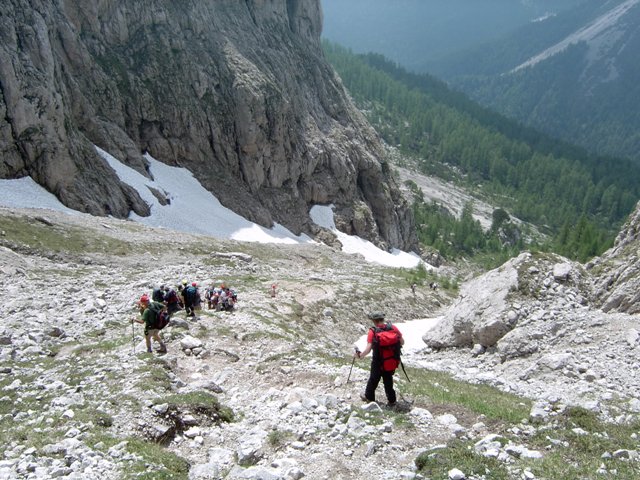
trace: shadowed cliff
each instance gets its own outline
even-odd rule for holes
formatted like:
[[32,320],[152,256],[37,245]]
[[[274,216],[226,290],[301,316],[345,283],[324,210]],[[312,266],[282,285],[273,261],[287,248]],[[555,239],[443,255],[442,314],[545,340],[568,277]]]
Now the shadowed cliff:
[[122,184],[107,164],[94,152],[95,144],[145,174],[144,151],[165,163],[186,167],[226,206],[253,221],[269,227],[275,220],[295,232],[318,233],[307,216],[311,204],[335,203],[338,229],[370,239],[380,245],[412,250],[417,245],[411,214],[395,183],[373,130],[350,102],[340,82],[324,59],[320,46],[322,15],[318,0],[284,1],[145,1],[139,2],[62,0],[51,2],[9,0],[0,15],[0,153],[0,177],[13,178],[28,175],[55,194],[67,206],[97,215],[127,216],[131,210],[145,216],[149,208],[130,187]]

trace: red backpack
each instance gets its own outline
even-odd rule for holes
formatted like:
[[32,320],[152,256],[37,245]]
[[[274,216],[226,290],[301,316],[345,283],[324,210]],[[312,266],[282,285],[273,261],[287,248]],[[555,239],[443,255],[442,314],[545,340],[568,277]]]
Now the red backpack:
[[378,350],[380,359],[382,363],[382,370],[389,372],[395,371],[401,362],[401,336],[397,330],[392,327],[391,323],[387,323],[382,327],[371,327],[373,334],[373,348]]

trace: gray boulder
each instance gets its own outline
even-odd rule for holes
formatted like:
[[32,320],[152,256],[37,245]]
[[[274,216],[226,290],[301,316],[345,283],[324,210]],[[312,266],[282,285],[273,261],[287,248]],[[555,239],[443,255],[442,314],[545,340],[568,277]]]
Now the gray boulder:
[[423,341],[432,348],[439,348],[469,346],[479,344],[486,347],[492,346],[514,327],[509,315],[511,308],[507,298],[511,291],[518,287],[518,275],[517,266],[526,260],[530,254],[521,254],[520,256],[506,263],[502,266],[464,284],[457,301],[447,312],[440,322],[423,336]]

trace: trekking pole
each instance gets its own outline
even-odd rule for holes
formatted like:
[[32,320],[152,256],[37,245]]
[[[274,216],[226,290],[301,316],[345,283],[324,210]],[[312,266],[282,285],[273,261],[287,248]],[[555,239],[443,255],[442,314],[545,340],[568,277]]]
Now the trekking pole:
[[409,383],[411,382],[409,378],[405,369],[404,363],[400,359],[400,364],[407,380]]
[[135,332],[134,323],[135,322],[131,321],[132,331],[132,347],[133,355],[135,355]]
[[347,381],[345,385],[349,383],[350,378],[355,361],[356,355],[360,353],[360,352],[357,346],[353,348],[355,348],[355,353],[357,354],[353,356],[352,362],[349,373]]

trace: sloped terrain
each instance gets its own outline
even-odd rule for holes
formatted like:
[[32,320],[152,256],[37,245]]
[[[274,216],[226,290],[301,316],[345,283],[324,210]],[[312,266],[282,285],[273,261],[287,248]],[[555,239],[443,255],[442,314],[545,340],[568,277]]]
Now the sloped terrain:
[[[268,467],[274,459],[285,457],[283,471],[294,466],[310,478],[351,478],[364,470],[379,479],[383,469],[409,469],[420,448],[445,441],[449,434],[445,427],[405,436],[389,417],[361,412],[359,395],[367,376],[367,361],[354,368],[347,386],[353,342],[367,330],[366,313],[375,308],[387,310],[394,321],[423,315],[447,299],[445,293],[412,295],[407,278],[390,269],[380,268],[322,246],[279,246],[225,242],[158,229],[148,229],[132,222],[52,212],[4,210],[0,218],[3,301],[0,332],[0,398],[2,443],[9,447],[0,469],[2,478],[69,475],[76,478],[123,478],[137,471],[160,476],[163,466],[135,448],[143,440],[162,443],[178,456],[166,462],[208,465],[206,478],[219,478],[236,468],[230,479],[257,462]],[[164,332],[170,351],[164,356],[145,354],[141,326],[128,321],[137,314],[134,303],[159,282],[178,283],[184,278],[204,284],[223,281],[238,290],[239,302],[233,313],[202,310],[195,321],[178,314]],[[392,465],[366,467],[365,454],[392,448],[402,453]],[[270,284],[277,283],[277,298],[269,296]],[[416,418],[417,423],[431,424],[432,417]],[[379,432],[385,432],[383,441],[375,440]]]
[[[618,423],[633,422],[640,410],[634,359],[639,337],[631,338],[633,319],[623,314],[605,315],[580,300],[568,278],[555,279],[552,266],[559,261],[526,256],[518,263],[520,286],[507,295],[509,309],[519,312],[517,330],[538,343],[537,351],[502,348],[501,344],[518,345],[504,335],[496,348],[428,349],[404,356],[411,384],[400,373],[395,377],[402,404],[396,411],[359,401],[368,373],[368,360],[351,365],[352,343],[366,332],[368,310],[384,310],[392,322],[447,314],[456,294],[453,290],[418,288],[415,297],[409,287],[410,272],[379,267],[320,245],[284,246],[238,243],[144,227],[132,222],[33,210],[4,209],[0,210],[0,283],[5,294],[0,310],[0,439],[5,446],[0,466],[0,478],[118,478],[273,479],[425,478],[414,462],[440,457],[444,445],[454,440],[469,442],[481,458],[499,458],[490,468],[507,474],[494,478],[518,478],[535,468],[535,461],[563,450],[563,442],[544,448],[534,438],[556,430],[567,405],[578,403]],[[201,283],[224,281],[238,290],[239,302],[234,313],[201,310],[195,320],[178,313],[164,331],[168,354],[145,354],[140,325],[130,323],[138,296],[160,282],[176,283],[184,278]],[[482,385],[522,394],[513,427],[462,406],[437,399],[457,388],[491,404],[499,398]],[[638,465],[617,453],[610,460],[622,479]],[[451,372],[468,382],[452,388],[443,376],[424,377],[439,370]],[[620,448],[633,459],[640,447],[629,436]],[[457,304],[475,294],[463,284]],[[447,471],[462,465],[455,459],[445,465]],[[275,299],[268,294],[271,284],[278,284]],[[604,446],[597,454],[616,453]]]

